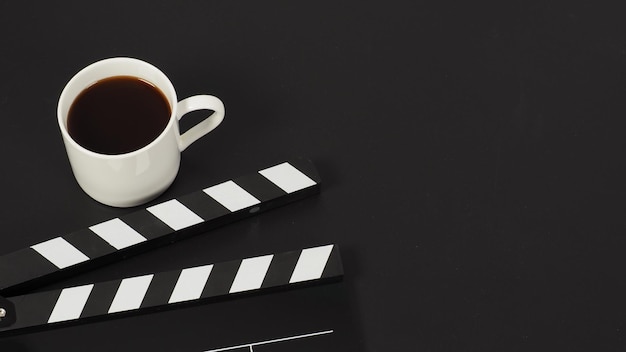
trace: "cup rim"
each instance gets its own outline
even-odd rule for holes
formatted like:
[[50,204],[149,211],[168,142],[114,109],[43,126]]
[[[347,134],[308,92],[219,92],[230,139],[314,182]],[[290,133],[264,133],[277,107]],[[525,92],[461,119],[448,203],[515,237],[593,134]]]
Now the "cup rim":
[[[131,157],[139,154],[151,148],[162,140],[175,122],[176,118],[178,101],[176,93],[172,83],[166,75],[159,69],[155,66],[143,60],[131,57],[111,57],[94,62],[86,66],[77,72],[65,85],[59,97],[57,105],[57,120],[60,129],[65,141],[69,143],[75,148],[84,153],[90,156],[105,159],[121,159]],[[167,87],[158,86],[153,82],[142,77],[138,77],[155,85],[166,97],[171,106],[171,112],[168,123],[157,137],[153,139],[150,143],[138,149],[126,153],[116,154],[106,154],[95,152],[84,147],[74,140],[69,133],[67,129],[66,118],[62,112],[62,103],[66,103],[68,92],[71,86],[84,75],[100,66],[121,62],[123,61],[130,62],[134,64],[144,66],[155,72],[163,77]],[[100,78],[115,77],[116,74]],[[82,91],[89,86],[81,88]],[[169,91],[163,91],[165,87]],[[70,107],[73,101],[69,102]]]

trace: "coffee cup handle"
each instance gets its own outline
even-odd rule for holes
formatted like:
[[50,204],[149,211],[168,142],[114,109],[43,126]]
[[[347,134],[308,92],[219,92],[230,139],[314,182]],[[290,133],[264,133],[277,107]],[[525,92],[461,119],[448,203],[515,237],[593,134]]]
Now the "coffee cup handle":
[[178,102],[177,109],[177,121],[181,120],[184,115],[190,112],[198,110],[211,110],[215,112],[182,134],[180,136],[178,140],[179,149],[181,152],[194,142],[214,129],[223,121],[225,114],[225,107],[221,100],[216,97],[209,95],[198,95],[189,97]]

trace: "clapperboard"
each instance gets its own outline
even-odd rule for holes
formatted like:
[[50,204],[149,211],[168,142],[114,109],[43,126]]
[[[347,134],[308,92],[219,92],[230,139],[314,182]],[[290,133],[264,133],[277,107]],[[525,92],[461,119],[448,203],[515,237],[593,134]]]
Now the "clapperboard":
[[[0,338],[59,328],[69,329],[77,325],[202,304],[211,304],[215,322],[236,319],[237,330],[233,331],[232,325],[208,323],[213,334],[203,351],[269,351],[349,348],[354,337],[343,310],[346,306],[342,285],[343,268],[338,245],[326,244],[278,253],[265,253],[250,257],[165,272],[148,274],[33,293],[29,291],[43,284],[162,245],[173,242],[300,199],[319,192],[320,178],[310,161],[295,160],[281,163],[235,179],[113,219],[0,256]],[[310,312],[293,316],[293,311]]]

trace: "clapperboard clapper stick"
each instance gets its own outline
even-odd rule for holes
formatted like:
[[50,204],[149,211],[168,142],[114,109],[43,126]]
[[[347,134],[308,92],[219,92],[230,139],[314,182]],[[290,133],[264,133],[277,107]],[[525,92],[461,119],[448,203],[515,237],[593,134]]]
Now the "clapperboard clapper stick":
[[339,250],[334,244],[287,252],[272,254],[154,274],[149,274],[112,281],[83,285],[55,290],[22,295],[0,300],[0,304],[3,308],[4,316],[0,322],[0,335],[8,335],[103,320],[144,313],[156,310],[181,307],[223,298],[232,298],[279,289],[295,288],[301,286],[335,281],[341,279],[343,272]]
[[[56,237],[15,252],[0,256],[0,295],[5,297],[21,294],[28,290],[63,277],[162,245],[167,244],[296,200],[319,192],[320,179],[313,164],[309,160],[297,159],[277,164],[245,176],[226,181],[199,191],[112,219],[66,235]],[[6,324],[11,318],[9,302],[0,298],[0,315],[0,324]]]

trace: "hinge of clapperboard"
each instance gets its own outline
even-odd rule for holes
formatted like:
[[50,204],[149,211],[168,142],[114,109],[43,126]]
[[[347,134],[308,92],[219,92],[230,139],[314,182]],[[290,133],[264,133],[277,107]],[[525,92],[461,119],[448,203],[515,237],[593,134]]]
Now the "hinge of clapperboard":
[[24,249],[0,256],[0,335],[8,335],[144,313],[153,310],[179,307],[189,304],[264,292],[268,290],[284,289],[339,280],[344,275],[338,247],[331,244],[274,254],[270,254],[189,268],[35,293],[27,293],[33,288],[161,245],[168,244],[303,198],[319,192],[321,180],[313,164],[305,158],[287,161],[235,179],[229,180],[190,194],[163,202],[99,224],[36,244]]

